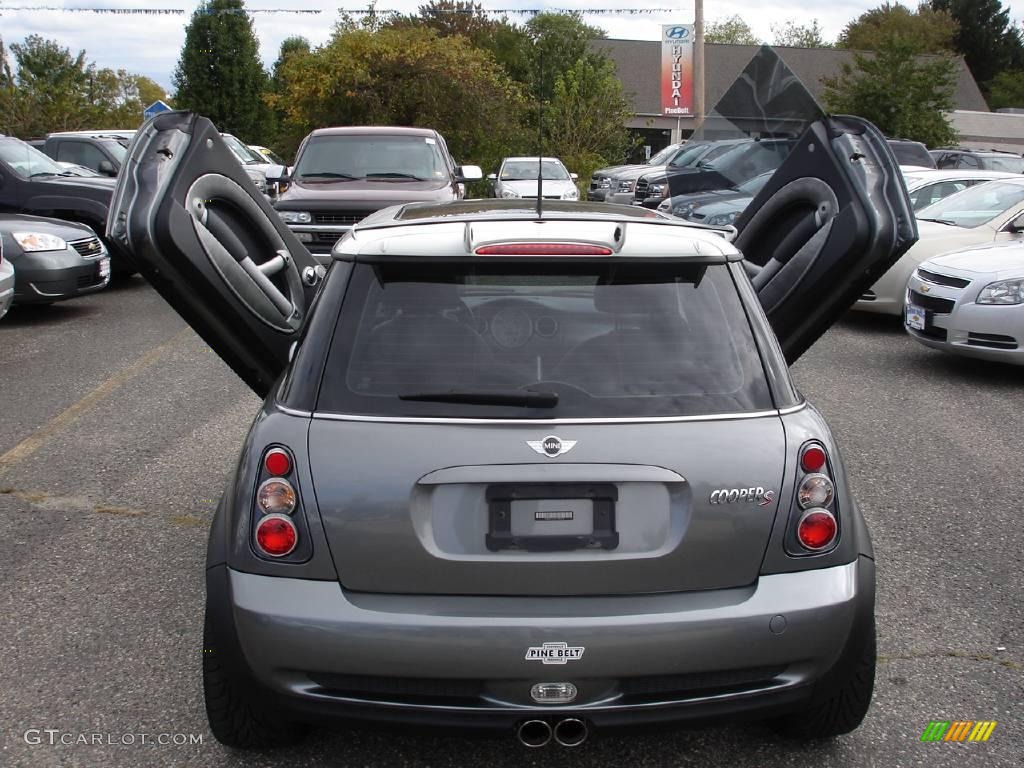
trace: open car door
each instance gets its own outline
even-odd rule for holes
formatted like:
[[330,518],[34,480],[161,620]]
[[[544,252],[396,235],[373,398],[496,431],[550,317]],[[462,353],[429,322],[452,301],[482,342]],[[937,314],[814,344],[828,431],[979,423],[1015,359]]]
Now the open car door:
[[[744,255],[747,271],[790,365],[800,357],[852,303],[918,239],[916,223],[899,166],[883,135],[868,121],[855,117],[825,115],[804,86],[772,49],[765,46],[755,55],[692,138],[705,141],[747,136],[781,159],[774,173],[737,217],[735,244]],[[736,187],[744,183],[742,162],[731,165]]]
[[264,398],[287,364],[290,347],[302,331],[309,303],[323,269],[282,222],[223,141],[211,120],[178,110],[153,117],[137,132],[118,180],[107,223],[107,235],[130,251],[141,273],[208,344],[257,394]]

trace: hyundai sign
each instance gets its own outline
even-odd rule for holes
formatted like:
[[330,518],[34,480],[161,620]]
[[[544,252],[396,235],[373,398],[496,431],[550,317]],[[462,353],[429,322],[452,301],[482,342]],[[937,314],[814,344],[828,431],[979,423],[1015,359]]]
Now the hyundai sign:
[[663,25],[662,33],[661,107],[663,116],[688,116],[692,114],[693,100],[693,51],[694,25]]

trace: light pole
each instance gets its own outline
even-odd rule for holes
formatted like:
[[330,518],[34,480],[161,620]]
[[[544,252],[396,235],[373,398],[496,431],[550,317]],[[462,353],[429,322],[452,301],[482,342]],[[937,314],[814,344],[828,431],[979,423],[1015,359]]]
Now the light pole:
[[693,82],[694,96],[693,100],[694,108],[694,130],[698,128],[704,120],[705,111],[704,23],[703,0],[695,0],[694,43]]

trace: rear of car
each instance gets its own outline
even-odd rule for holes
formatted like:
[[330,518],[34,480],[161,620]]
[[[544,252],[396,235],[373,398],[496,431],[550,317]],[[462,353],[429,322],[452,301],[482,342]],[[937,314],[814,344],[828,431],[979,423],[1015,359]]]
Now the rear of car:
[[[285,722],[311,713],[478,728],[518,729],[521,740],[583,742],[586,728],[748,714],[781,717],[819,705],[820,691],[841,689],[860,668],[873,627],[873,567],[867,535],[847,488],[841,458],[821,417],[793,394],[735,249],[713,233],[639,222],[461,222],[385,227],[383,211],[340,242],[309,331],[281,385],[319,391],[311,413],[297,413],[273,397],[256,423],[211,541],[208,614],[217,647],[238,647],[244,674]],[[848,731],[864,714],[860,714],[830,728]],[[211,724],[224,716],[214,703]]]
[[984,360],[1024,365],[1024,245],[1018,242],[970,249],[923,262],[910,277],[905,298],[904,323],[909,335],[923,345],[949,353]]
[[901,165],[936,169],[936,162],[923,143],[905,139],[889,139],[887,142],[897,161]]
[[1024,173],[1024,159],[1017,153],[995,150],[971,149],[958,148],[933,150],[930,153],[939,169],[959,169],[1000,171],[1018,174]]

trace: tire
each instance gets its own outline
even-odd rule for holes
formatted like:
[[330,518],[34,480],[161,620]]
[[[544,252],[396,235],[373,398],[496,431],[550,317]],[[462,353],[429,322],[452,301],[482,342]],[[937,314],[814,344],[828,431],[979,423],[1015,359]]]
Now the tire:
[[867,713],[871,701],[876,668],[876,635],[873,617],[866,635],[859,643],[860,647],[851,666],[837,674],[836,667],[831,671],[816,685],[810,701],[799,710],[784,717],[774,720],[770,724],[778,733],[789,738],[805,740],[819,740],[850,733],[860,725]]
[[203,687],[205,704],[210,728],[216,740],[227,746],[239,749],[260,749],[290,746],[298,742],[305,736],[306,728],[283,720],[264,704],[264,700],[252,682],[240,680],[218,656],[218,648],[212,630],[208,611],[204,623],[203,662]]

